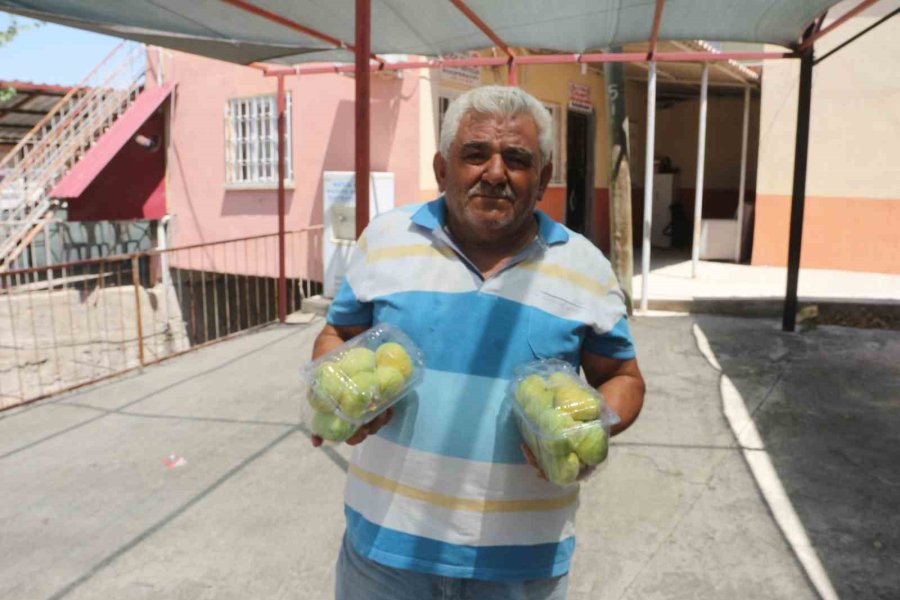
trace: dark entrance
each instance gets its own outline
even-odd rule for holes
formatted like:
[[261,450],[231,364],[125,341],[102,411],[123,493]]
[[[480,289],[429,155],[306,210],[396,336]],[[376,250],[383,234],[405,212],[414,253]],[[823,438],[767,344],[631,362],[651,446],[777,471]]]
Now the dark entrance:
[[567,181],[565,223],[567,227],[579,233],[586,234],[590,216],[589,206],[592,202],[593,175],[591,167],[593,163],[593,115],[569,110],[567,114]]

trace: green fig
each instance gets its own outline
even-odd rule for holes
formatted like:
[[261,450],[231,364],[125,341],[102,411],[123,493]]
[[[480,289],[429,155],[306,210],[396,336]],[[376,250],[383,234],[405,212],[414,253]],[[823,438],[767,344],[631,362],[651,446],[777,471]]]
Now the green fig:
[[316,412],[313,418],[311,426],[313,433],[326,440],[338,442],[344,441],[352,435],[355,430],[354,426],[335,415],[321,412]]
[[583,433],[579,437],[575,444],[575,451],[581,461],[588,465],[594,466],[599,464],[605,460],[608,454],[608,437],[604,429],[599,426],[591,426]]
[[559,412],[555,409],[549,408],[541,412],[537,420],[538,427],[544,436],[540,441],[540,447],[544,452],[556,456],[560,456],[565,455],[572,451],[572,446],[570,438],[564,435],[566,431],[575,426],[574,420],[567,415]]
[[545,474],[551,482],[561,486],[568,485],[576,481],[581,468],[577,454],[573,451],[566,455],[552,457],[548,465],[549,469],[545,470]]
[[548,387],[553,388],[557,388],[577,384],[578,380],[568,373],[562,371],[558,371],[551,374],[548,378]]
[[344,373],[351,377],[361,371],[374,371],[376,364],[375,353],[370,349],[363,347],[355,347],[346,351],[339,360],[338,364]]
[[375,358],[377,366],[382,367],[392,367],[396,369],[403,375],[404,379],[409,377],[412,373],[413,369],[413,363],[407,352],[401,344],[394,342],[387,342],[380,345],[375,352]]
[[556,389],[554,405],[559,411],[569,415],[574,419],[580,421],[587,421],[594,420],[599,416],[600,410],[600,406],[597,400],[592,394],[582,387],[578,385],[570,385]]
[[369,407],[378,388],[378,384],[375,373],[371,371],[360,371],[351,378],[351,384],[346,387],[344,392],[341,397],[340,404],[341,411],[346,415],[355,419],[363,415]]
[[385,365],[377,367],[375,372],[380,402],[386,402],[393,398],[402,390],[405,380],[401,371],[394,367]]
[[[346,386],[347,377],[337,364],[330,361],[321,364],[316,371],[312,387],[321,400],[327,403],[331,402],[331,407],[337,404]],[[329,413],[330,408],[322,410]]]

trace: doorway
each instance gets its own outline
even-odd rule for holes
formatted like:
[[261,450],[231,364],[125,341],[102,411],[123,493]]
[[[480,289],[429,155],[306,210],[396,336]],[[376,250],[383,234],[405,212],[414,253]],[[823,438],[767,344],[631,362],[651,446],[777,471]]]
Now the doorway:
[[594,119],[593,114],[578,112],[569,109],[567,113],[566,143],[567,147],[566,170],[566,192],[565,225],[572,230],[590,237],[590,226],[593,202],[593,162]]

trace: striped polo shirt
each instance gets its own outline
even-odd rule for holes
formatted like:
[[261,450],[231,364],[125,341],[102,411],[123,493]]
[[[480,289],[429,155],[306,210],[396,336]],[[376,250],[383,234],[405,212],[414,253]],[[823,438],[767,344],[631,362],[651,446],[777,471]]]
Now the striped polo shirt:
[[485,280],[449,236],[446,227],[446,205],[444,198],[395,210],[373,219],[361,237],[326,320],[336,326],[390,323],[402,329],[424,352],[427,367],[420,387],[396,405],[392,421],[353,450],[344,499],[348,538],[358,553],[384,565],[451,577],[496,580],[522,580],[558,576],[568,571],[574,548],[574,519],[579,487],[561,488],[538,478],[521,453],[521,438],[503,397],[514,367],[541,358],[559,358],[577,367],[581,350],[616,359],[630,359],[635,354],[625,317],[624,300],[608,261],[592,243],[536,210],[539,235],[500,271]]

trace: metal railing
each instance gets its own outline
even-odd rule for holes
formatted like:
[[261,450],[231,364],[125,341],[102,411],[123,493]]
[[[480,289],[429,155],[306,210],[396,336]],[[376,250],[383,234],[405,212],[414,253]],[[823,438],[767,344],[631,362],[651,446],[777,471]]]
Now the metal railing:
[[146,70],[146,52],[143,44],[121,43],[103,59],[81,83],[71,89],[0,162],[0,169],[5,175],[0,182],[0,216],[6,225],[0,229],[0,263],[4,263],[20,249],[22,241],[50,208],[52,204],[48,194],[52,188],[90,148],[101,135],[129,108],[143,88]]
[[[4,272],[0,272],[0,410],[63,392],[203,347],[278,321],[278,234],[268,234],[228,240]],[[299,310],[302,300],[320,290],[321,227],[285,232],[286,297],[289,313]]]

